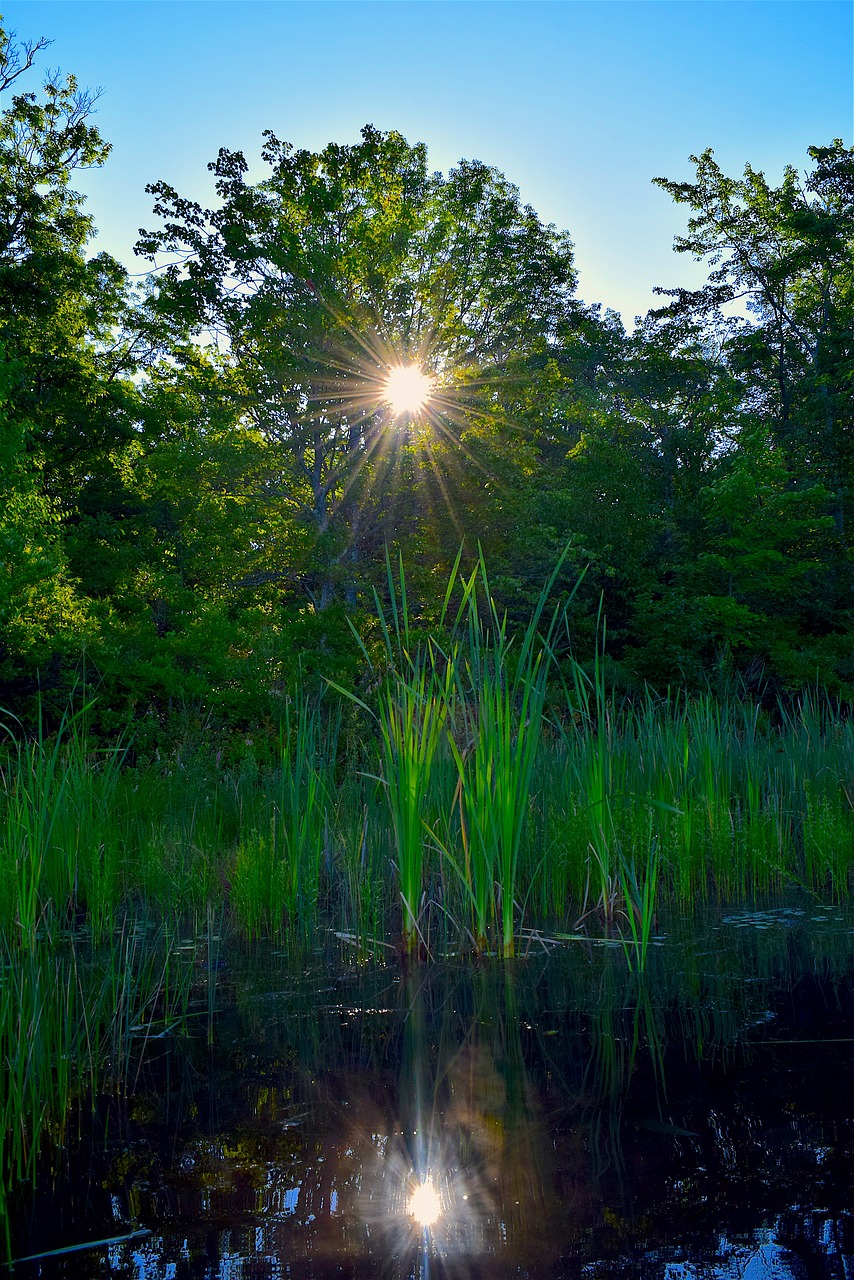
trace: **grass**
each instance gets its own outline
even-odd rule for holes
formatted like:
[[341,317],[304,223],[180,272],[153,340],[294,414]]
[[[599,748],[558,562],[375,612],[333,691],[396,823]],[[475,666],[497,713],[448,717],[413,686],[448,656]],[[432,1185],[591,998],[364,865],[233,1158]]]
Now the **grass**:
[[367,953],[383,942],[414,956],[430,942],[512,956],[523,920],[535,929],[617,932],[646,954],[658,904],[742,898],[794,888],[828,901],[847,898],[854,854],[854,722],[841,710],[812,697],[770,713],[755,703],[647,694],[623,705],[604,688],[602,648],[589,671],[555,651],[559,613],[544,620],[548,589],[526,629],[512,636],[492,600],[483,563],[467,578],[452,577],[437,637],[418,637],[402,578],[390,586],[391,616],[381,620],[379,653],[366,654],[366,689],[351,701],[348,750],[342,735],[340,698],[295,698],[269,763],[219,767],[200,756],[131,767],[121,746],[107,749],[88,740],[83,717],[70,718],[52,739],[9,737],[0,764],[0,932],[10,955],[81,929],[92,944],[114,940],[127,913],[142,910],[166,922],[221,910],[249,938],[274,937],[297,950],[310,948],[331,929],[353,937]]
[[249,797],[242,816],[236,856],[228,874],[220,873],[238,920],[248,937],[300,935],[305,943],[312,936],[323,885],[325,855],[328,845],[334,767],[340,721],[334,716],[322,717],[320,704],[301,695],[286,714],[279,745],[277,764]]
[[[471,904],[473,945],[480,951],[487,949],[490,918],[496,919],[500,954],[507,959],[515,950],[515,919],[520,855],[529,813],[536,761],[542,736],[548,677],[548,648],[557,620],[554,616],[543,643],[537,632],[552,583],[547,584],[521,637],[509,637],[506,617],[500,616],[491,595],[486,568],[481,558],[464,594],[467,640],[463,654],[456,653],[453,665],[458,705],[463,709],[464,740],[462,746],[453,733],[447,740],[456,765],[462,858],[456,859],[442,846]],[[483,607],[479,605],[478,583],[482,589]]]
[[365,680],[357,695],[332,688],[320,702],[296,695],[274,751],[224,767],[199,753],[133,765],[122,744],[104,747],[87,735],[85,712],[69,717],[53,737],[7,732],[0,760],[0,1213],[9,1181],[29,1177],[47,1135],[61,1140],[77,1099],[106,1082],[122,1088],[146,1044],[186,1009],[187,977],[171,942],[181,928],[211,938],[214,918],[254,939],[275,938],[296,957],[337,935],[348,958],[457,951],[513,957],[523,937],[611,937],[630,971],[644,973],[661,909],[795,891],[829,903],[848,898],[854,861],[854,722],[845,710],[813,696],[769,710],[754,702],[647,693],[622,705],[604,684],[604,625],[596,660],[584,670],[558,645],[563,613],[548,613],[548,583],[527,626],[512,634],[493,602],[482,560],[467,578],[453,568],[434,635],[420,634],[402,572],[389,576],[388,607],[378,607],[378,644],[363,648]]
[[17,936],[0,942],[0,1252],[10,1249],[7,1197],[11,1185],[35,1178],[39,1157],[46,1149],[59,1150],[69,1138],[77,1104],[106,1089],[125,1091],[133,1084],[135,1066],[151,1038],[170,1032],[186,1013],[189,990],[189,971],[178,964],[168,929],[125,921],[109,944],[94,945],[68,937],[61,940],[45,932],[28,936],[24,947]]
[[385,672],[355,760],[341,754],[338,709],[306,703],[295,708],[274,763],[251,774],[202,768],[131,767],[74,735],[11,746],[0,769],[0,931],[9,955],[39,950],[43,942],[82,930],[92,945],[114,940],[127,913],[141,910],[163,921],[221,911],[250,938],[274,937],[298,950],[313,946],[331,928],[361,938],[397,942],[412,955],[424,946],[429,930],[449,944],[511,956],[522,920],[539,929],[575,927],[649,935],[657,904],[743,898],[795,889],[827,902],[847,899],[854,855],[854,723],[830,706],[802,704],[772,717],[756,707],[650,696],[622,707],[581,682],[565,696],[546,684],[546,649],[513,650],[498,625],[475,649],[423,645],[404,672]]

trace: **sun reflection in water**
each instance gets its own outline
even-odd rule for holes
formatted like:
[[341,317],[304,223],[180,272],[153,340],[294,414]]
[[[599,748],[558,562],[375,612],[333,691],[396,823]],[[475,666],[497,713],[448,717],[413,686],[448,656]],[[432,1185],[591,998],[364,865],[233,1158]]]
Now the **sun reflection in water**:
[[426,1227],[434,1224],[441,1215],[441,1203],[439,1195],[432,1180],[428,1179],[414,1188],[409,1201],[408,1212],[421,1226]]

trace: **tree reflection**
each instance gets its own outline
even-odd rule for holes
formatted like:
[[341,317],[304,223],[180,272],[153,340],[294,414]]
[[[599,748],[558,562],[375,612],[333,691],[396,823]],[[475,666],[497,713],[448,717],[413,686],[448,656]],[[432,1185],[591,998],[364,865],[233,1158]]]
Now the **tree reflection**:
[[[768,931],[756,937],[732,933],[713,951],[692,950],[633,974],[617,954],[594,950],[565,961],[356,971],[309,981],[247,969],[220,1004],[211,1048],[204,1033],[163,1047],[144,1067],[134,1096],[104,1101],[88,1136],[91,1167],[76,1153],[40,1182],[35,1199],[15,1218],[22,1254],[140,1226],[153,1230],[149,1239],[113,1248],[112,1273],[140,1278],[357,1277],[548,1277],[575,1274],[589,1261],[614,1276],[728,1276],[736,1258],[756,1272],[771,1258],[779,1275],[835,1273],[852,1264],[850,1207],[854,1190],[854,1117],[847,1070],[854,1015],[851,954],[835,958],[790,935],[780,940],[776,971]],[[412,1214],[412,1194],[424,1182],[436,1188],[441,1215]],[[93,1275],[92,1257],[63,1275]]]

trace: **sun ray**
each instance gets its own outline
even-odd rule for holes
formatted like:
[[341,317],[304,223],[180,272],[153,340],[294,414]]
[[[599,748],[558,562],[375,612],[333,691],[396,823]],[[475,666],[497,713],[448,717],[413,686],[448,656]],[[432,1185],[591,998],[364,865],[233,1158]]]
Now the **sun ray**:
[[[454,506],[445,478],[440,468],[431,442],[428,442],[425,451],[427,459],[436,487],[459,540],[464,540],[465,531]],[[438,503],[428,499],[433,507],[438,507]]]
[[[438,514],[444,510],[460,540],[464,537],[464,521],[454,496],[467,470],[503,491],[502,477],[489,464],[489,449],[481,448],[481,428],[507,421],[498,390],[502,384],[493,371],[475,370],[465,352],[460,368],[444,346],[443,335],[418,323],[406,334],[383,333],[383,324],[340,314],[321,299],[340,336],[327,335],[322,348],[307,347],[293,367],[291,389],[285,373],[278,410],[287,414],[308,453],[301,470],[313,484],[309,471],[321,476],[329,518],[333,518],[352,502],[369,504],[381,491],[389,501],[402,484],[417,483],[403,459],[421,457],[421,503]],[[277,397],[272,395],[271,410],[275,410]],[[302,402],[288,405],[298,395]]]

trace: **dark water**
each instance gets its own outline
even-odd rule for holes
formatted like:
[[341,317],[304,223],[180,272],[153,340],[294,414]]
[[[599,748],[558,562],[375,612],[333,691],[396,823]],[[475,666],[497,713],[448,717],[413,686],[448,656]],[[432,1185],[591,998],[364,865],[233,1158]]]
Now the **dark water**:
[[[480,967],[451,962],[412,969],[321,967],[296,975],[269,949],[223,955],[214,983],[201,975],[193,1033],[161,1041],[145,1059],[129,1098],[102,1100],[76,1143],[14,1208],[15,1250],[19,1256],[134,1233],[131,1238],[19,1265],[16,1276],[243,1280],[282,1277],[660,1277],[664,1280],[854,1277],[854,916],[802,906],[763,913],[735,912],[667,932],[642,978],[631,972],[620,949],[580,945]],[[438,1196],[439,1217],[425,1228],[410,1213],[412,1193],[425,1180]]]

